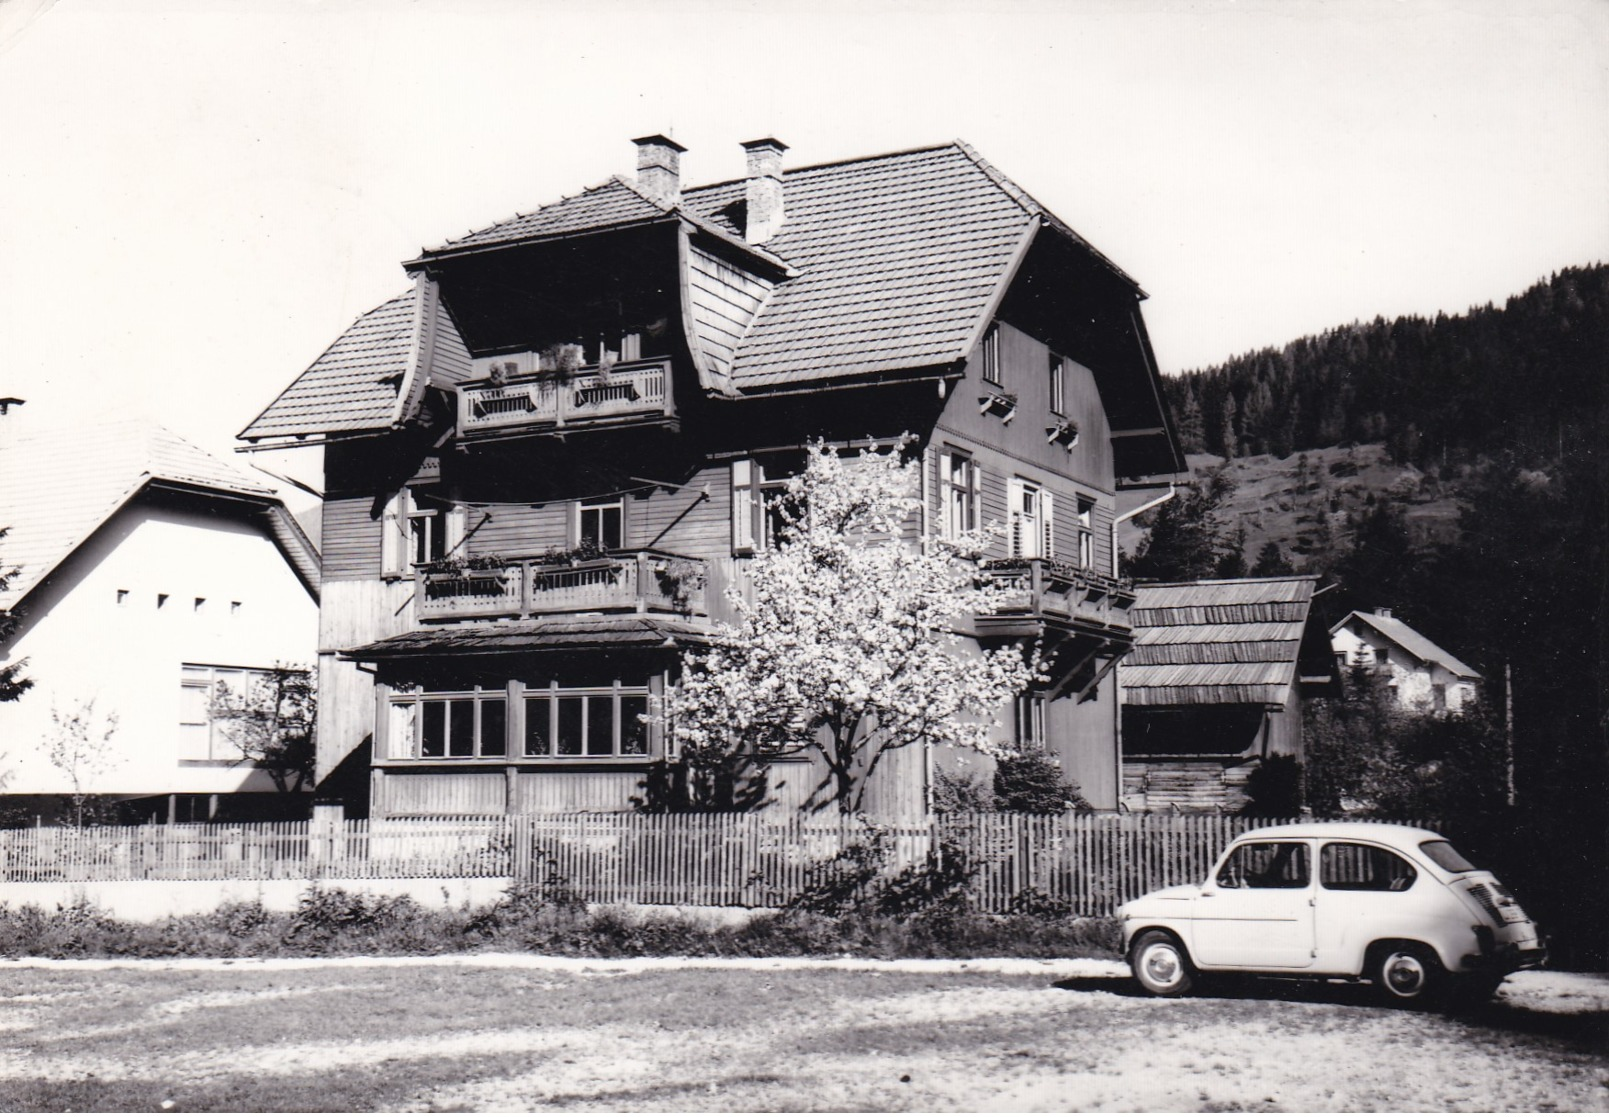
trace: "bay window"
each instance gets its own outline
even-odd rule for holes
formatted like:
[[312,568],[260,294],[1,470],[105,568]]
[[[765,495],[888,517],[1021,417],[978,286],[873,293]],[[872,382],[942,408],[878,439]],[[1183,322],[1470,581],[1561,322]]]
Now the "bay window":
[[517,683],[507,688],[439,692],[419,691],[393,693],[389,700],[386,756],[391,760],[452,761],[494,760],[499,761],[619,759],[646,758],[649,754],[649,686],[614,683],[596,686],[527,686]]

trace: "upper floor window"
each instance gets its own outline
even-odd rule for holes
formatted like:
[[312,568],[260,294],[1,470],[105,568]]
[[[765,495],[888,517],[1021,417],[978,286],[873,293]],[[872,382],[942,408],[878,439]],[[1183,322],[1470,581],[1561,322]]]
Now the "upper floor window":
[[732,549],[735,554],[749,554],[775,547],[789,521],[788,513],[790,509],[787,476],[768,477],[761,464],[744,458],[731,464],[731,521]]
[[1066,414],[1065,397],[1065,359],[1052,353],[1049,360],[1048,382],[1050,411],[1059,415]]
[[992,324],[986,332],[981,343],[981,375],[984,380],[995,385],[1003,385],[1000,359],[999,328],[997,324]]
[[590,545],[606,551],[623,549],[624,545],[624,503],[621,498],[606,500],[582,501],[578,506],[577,525],[577,544]]
[[963,452],[951,450],[940,454],[940,480],[942,511],[942,532],[945,539],[955,539],[964,533],[975,531],[979,528],[979,510],[981,491],[981,472],[973,457]]
[[1092,569],[1095,564],[1094,530],[1093,523],[1094,502],[1080,496],[1077,500],[1078,563],[1081,568]]
[[414,567],[438,561],[450,556],[461,546],[466,534],[466,510],[450,502],[418,493],[415,486],[405,485],[386,504],[383,518],[381,547],[382,575],[390,577],[408,575]]
[[1046,558],[1054,556],[1053,496],[1036,483],[1015,477],[1008,482],[1009,535],[1008,546],[1011,557],[1028,558]]

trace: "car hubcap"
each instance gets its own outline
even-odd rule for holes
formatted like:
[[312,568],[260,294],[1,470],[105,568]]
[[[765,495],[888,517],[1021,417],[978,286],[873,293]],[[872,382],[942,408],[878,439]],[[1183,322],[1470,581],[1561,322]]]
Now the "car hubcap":
[[1423,965],[1419,959],[1409,954],[1394,954],[1387,958],[1384,968],[1384,979],[1389,989],[1398,996],[1414,996],[1423,990],[1426,977]]
[[1178,980],[1181,966],[1178,956],[1170,947],[1155,947],[1147,952],[1143,962],[1143,967],[1147,975],[1153,983],[1159,986],[1170,986]]

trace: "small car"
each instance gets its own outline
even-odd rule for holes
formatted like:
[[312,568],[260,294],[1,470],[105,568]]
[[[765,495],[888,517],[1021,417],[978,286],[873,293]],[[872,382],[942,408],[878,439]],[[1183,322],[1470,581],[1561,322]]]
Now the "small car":
[[1236,973],[1280,977],[1370,981],[1389,1003],[1434,1003],[1453,993],[1488,999],[1509,972],[1542,965],[1547,954],[1535,923],[1490,872],[1479,870],[1438,833],[1404,825],[1355,822],[1316,822],[1251,829],[1228,846],[1204,883],[1166,888],[1129,901],[1119,909],[1127,958],[1139,983],[1153,995],[1178,996],[1188,993],[1201,975]]

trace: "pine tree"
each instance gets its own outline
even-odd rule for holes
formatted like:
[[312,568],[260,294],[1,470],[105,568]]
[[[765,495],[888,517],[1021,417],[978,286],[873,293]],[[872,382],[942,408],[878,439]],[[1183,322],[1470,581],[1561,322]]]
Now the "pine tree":
[[1269,577],[1293,574],[1294,569],[1277,543],[1269,539],[1260,551],[1251,571],[1253,577]]

